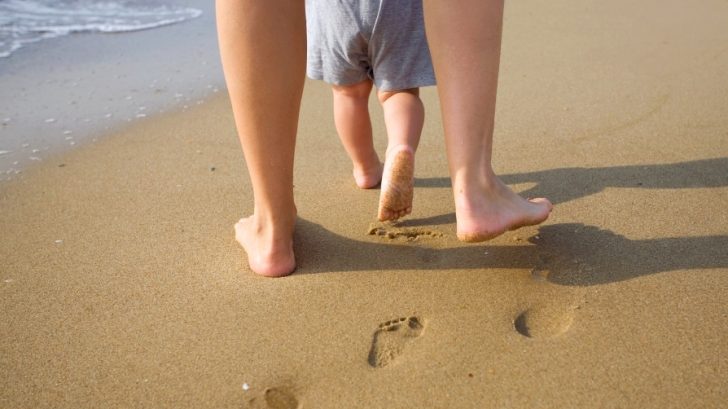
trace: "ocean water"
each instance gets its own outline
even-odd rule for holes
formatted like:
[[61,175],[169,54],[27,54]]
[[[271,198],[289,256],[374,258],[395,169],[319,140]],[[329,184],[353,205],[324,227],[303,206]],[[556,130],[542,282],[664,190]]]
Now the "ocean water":
[[[23,178],[27,168],[54,158],[61,153],[98,142],[115,131],[167,112],[191,109],[225,89],[217,42],[214,2],[209,0],[117,0],[104,2],[87,0],[34,0],[28,1],[0,0],[0,33],[7,51],[11,49],[8,45],[22,38],[36,43],[20,42],[20,51],[0,60],[0,189],[5,181]],[[91,31],[91,35],[72,35],[75,31]],[[53,40],[39,41],[48,36],[62,36]],[[123,32],[114,35],[98,34],[94,32]]]
[[165,3],[161,0],[25,0],[0,0],[0,58],[8,57],[15,51],[30,44],[44,39],[53,38],[79,32],[115,33],[120,32],[143,30],[180,22],[199,17],[203,11],[193,8],[184,8]]

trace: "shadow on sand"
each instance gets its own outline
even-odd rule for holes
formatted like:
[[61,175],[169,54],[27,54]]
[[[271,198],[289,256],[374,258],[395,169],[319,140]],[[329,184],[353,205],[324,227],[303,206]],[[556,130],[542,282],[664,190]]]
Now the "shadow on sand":
[[296,274],[319,273],[339,271],[416,270],[481,269],[498,268],[530,269],[536,274],[555,284],[574,286],[587,286],[620,281],[655,273],[677,270],[717,268],[728,268],[728,235],[640,240],[631,240],[606,230],[581,224],[562,224],[542,226],[537,236],[529,238],[530,245],[473,245],[441,249],[425,247],[427,239],[420,242],[393,241],[382,237],[381,243],[354,240],[335,234],[314,223],[300,219],[297,226],[296,251],[299,266]]
[[[538,235],[527,240],[533,245],[474,245],[442,249],[423,247],[426,241],[409,243],[382,239],[381,243],[353,240],[333,233],[314,223],[300,219],[297,228],[296,250],[299,265],[298,274],[344,271],[473,269],[506,268],[528,269],[556,284],[575,286],[587,286],[621,281],[654,273],[690,269],[728,268],[728,235],[640,240],[631,240],[607,230],[581,224],[561,224],[541,226]],[[728,186],[728,157],[663,165],[627,166],[608,168],[568,168],[501,176],[507,184],[537,183],[521,195],[529,197],[546,196],[555,203],[562,203],[590,195],[609,187],[678,189]],[[405,228],[455,223],[454,213],[422,219],[406,220],[399,225]],[[416,179],[416,187],[450,187],[450,178]]]
[[[728,158],[709,159],[669,164],[622,166],[603,168],[565,168],[526,173],[501,175],[500,178],[507,184],[535,183],[535,186],[525,191],[519,192],[523,197],[548,197],[555,205],[591,195],[610,187],[656,189],[674,189],[728,187]],[[421,178],[415,180],[415,187],[451,187],[450,178]]]

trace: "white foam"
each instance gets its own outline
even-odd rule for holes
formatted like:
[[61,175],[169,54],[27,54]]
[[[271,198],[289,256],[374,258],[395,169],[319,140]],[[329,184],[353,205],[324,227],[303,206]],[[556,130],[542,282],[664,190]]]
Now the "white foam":
[[184,21],[201,16],[202,11],[194,8],[175,8],[167,6],[140,6],[138,2],[127,0],[105,1],[83,0],[1,0],[0,5],[0,58],[9,56],[18,49],[28,44],[49,38],[57,37],[77,32],[98,32],[109,33],[144,30]]

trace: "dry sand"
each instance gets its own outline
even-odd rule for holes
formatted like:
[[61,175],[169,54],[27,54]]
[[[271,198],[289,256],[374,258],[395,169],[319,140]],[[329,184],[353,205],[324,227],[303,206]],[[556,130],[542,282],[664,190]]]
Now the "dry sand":
[[[677,2],[560,2],[514,2],[507,5],[496,137],[496,168],[506,182],[527,196],[549,196],[557,206],[546,225],[511,232],[484,245],[457,243],[435,89],[423,91],[428,116],[417,160],[414,212],[397,227],[373,228],[379,191],[357,190],[334,131],[329,88],[320,83],[307,83],[298,144],[295,187],[300,218],[296,239],[299,270],[283,280],[253,276],[233,236],[232,223],[252,209],[251,190],[233,126],[229,103],[222,97],[189,111],[145,120],[97,143],[50,159],[28,171],[23,178],[0,185],[0,311],[0,408],[155,407],[347,408],[720,407],[728,401],[728,171],[728,32],[725,28],[728,4],[724,1]],[[374,128],[383,133],[381,116],[376,115]]]

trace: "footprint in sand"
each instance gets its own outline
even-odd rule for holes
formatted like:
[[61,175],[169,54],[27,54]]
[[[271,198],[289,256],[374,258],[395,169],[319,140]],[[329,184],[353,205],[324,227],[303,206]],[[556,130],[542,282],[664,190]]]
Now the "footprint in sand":
[[300,408],[299,403],[295,396],[287,390],[280,388],[272,387],[264,390],[262,397],[262,399],[258,398],[254,398],[249,402],[252,408],[259,409],[296,409]]
[[514,320],[514,327],[520,334],[529,338],[550,338],[558,336],[566,332],[570,327],[574,318],[574,307],[541,306],[537,306],[528,309],[517,316]]
[[276,388],[267,388],[264,393],[264,398],[266,402],[268,408],[275,409],[295,409],[299,407],[299,404],[295,396],[284,390]]
[[403,353],[408,344],[422,335],[424,329],[424,325],[418,317],[413,316],[405,318],[401,318],[381,323],[374,335],[371,348],[368,359],[369,364],[373,367],[380,368],[388,365]]
[[369,226],[368,235],[374,235],[388,238],[389,239],[403,239],[409,241],[418,241],[421,237],[432,238],[442,237],[444,234],[439,231],[425,228],[411,227],[400,227],[395,224],[374,223]]

